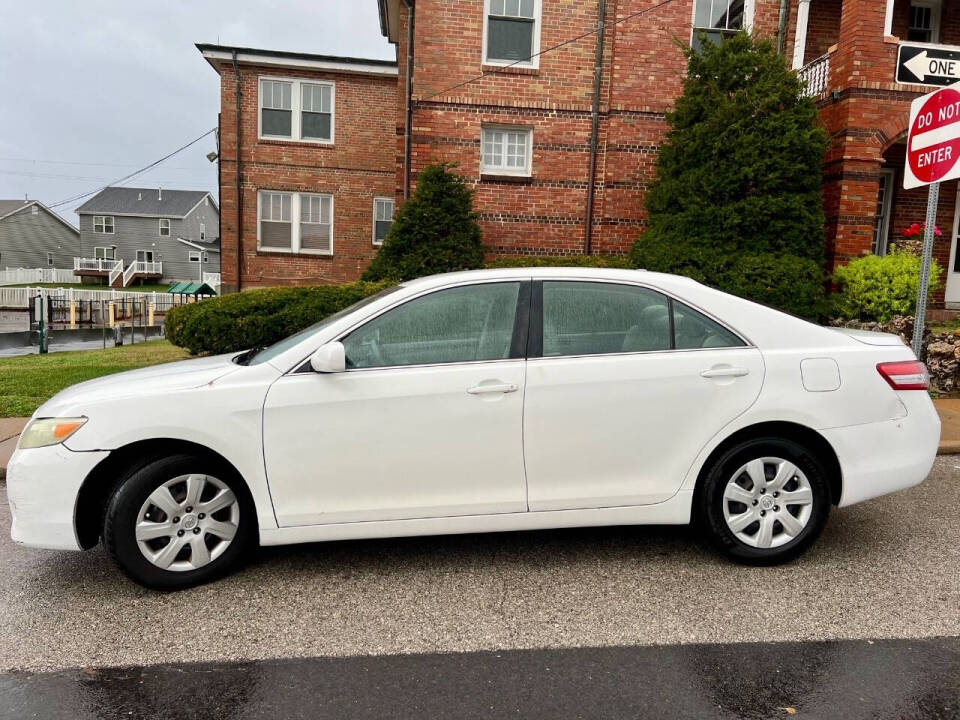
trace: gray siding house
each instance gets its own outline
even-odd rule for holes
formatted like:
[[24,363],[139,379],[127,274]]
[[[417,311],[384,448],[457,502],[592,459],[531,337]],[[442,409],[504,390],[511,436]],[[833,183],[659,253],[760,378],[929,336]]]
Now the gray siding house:
[[202,280],[203,273],[220,273],[219,208],[209,192],[144,188],[108,187],[78,208],[80,235],[80,252],[74,263],[75,274],[84,278],[104,278],[115,287],[132,285],[138,281],[169,282],[184,280]]
[[20,200],[0,200],[0,269],[29,268],[50,268],[69,269],[74,266],[74,257],[80,252],[80,236],[78,230],[38,201]]

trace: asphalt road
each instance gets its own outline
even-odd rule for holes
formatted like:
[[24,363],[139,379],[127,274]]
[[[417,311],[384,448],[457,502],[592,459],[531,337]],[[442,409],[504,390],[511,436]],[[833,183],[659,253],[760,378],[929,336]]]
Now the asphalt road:
[[[485,651],[537,650],[542,658],[561,648],[580,648],[587,658],[605,647],[663,645],[796,642],[847,639],[913,639],[960,636],[960,458],[940,457],[930,478],[918,488],[834,512],[822,539],[809,554],[788,566],[750,569],[728,563],[703,548],[686,528],[615,528],[319,544],[262,550],[241,572],[217,583],[182,593],[160,594],[135,586],[116,571],[103,551],[64,553],[16,548],[9,539],[9,511],[0,493],[0,671],[25,671],[29,674],[0,675],[0,709],[22,683],[99,673],[106,667],[169,664],[143,672],[205,675],[207,667],[239,677],[233,668],[250,666],[262,673],[292,658],[327,658],[297,666],[304,678],[311,663],[347,661],[351,656],[452,653],[483,660]],[[954,640],[934,640],[936,651],[957,677]],[[737,666],[729,666],[731,692],[745,683]],[[955,684],[945,689],[944,704],[958,697]],[[676,648],[678,658],[698,656],[698,652]],[[921,679],[907,675],[902,682],[920,687]],[[168,665],[195,661],[217,665]]]

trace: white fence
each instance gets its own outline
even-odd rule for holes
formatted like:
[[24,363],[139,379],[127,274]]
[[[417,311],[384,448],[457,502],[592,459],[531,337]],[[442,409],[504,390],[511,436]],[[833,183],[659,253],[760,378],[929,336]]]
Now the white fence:
[[77,282],[73,271],[68,269],[41,268],[35,269],[20,268],[15,269],[0,270],[0,286],[7,285],[15,285],[29,283],[68,283]]
[[[0,308],[28,308],[30,299],[42,293],[46,298],[60,298],[68,300],[85,301],[101,301],[108,302],[112,300],[133,299],[149,302],[153,305],[155,312],[162,313],[176,305],[184,304],[185,299],[178,295],[173,295],[166,293],[139,293],[112,289],[98,290],[93,290],[70,288],[38,288],[32,287],[18,288],[0,287]],[[185,300],[191,302],[191,298]]]
[[221,273],[208,273],[204,272],[202,276],[202,281],[210,286],[219,293],[219,287],[221,283]]

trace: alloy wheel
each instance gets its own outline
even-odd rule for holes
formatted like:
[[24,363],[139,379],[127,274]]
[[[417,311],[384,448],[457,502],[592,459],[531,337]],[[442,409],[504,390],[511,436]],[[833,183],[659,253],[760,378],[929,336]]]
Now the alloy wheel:
[[799,536],[811,518],[813,506],[813,490],[807,477],[794,463],[779,457],[762,457],[747,462],[734,472],[725,486],[723,496],[723,514],[728,527],[737,539],[749,546],[764,549],[779,547]]
[[164,570],[181,572],[199,569],[214,561],[227,550],[237,533],[240,516],[240,507],[234,492],[222,481],[215,477],[203,474],[190,474],[176,477],[162,484],[147,497],[140,509],[135,527],[136,541],[143,556],[152,564]]

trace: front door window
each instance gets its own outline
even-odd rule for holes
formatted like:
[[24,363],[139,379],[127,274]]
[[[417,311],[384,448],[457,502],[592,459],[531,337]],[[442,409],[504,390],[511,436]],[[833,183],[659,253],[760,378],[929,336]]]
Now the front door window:
[[890,213],[894,184],[894,170],[882,170],[879,178],[875,222],[875,227],[872,248],[872,252],[877,255],[883,255],[887,253]]
[[499,360],[510,358],[520,287],[519,281],[471,285],[444,290],[417,298],[375,318],[343,339],[346,355],[347,367],[352,369]]

